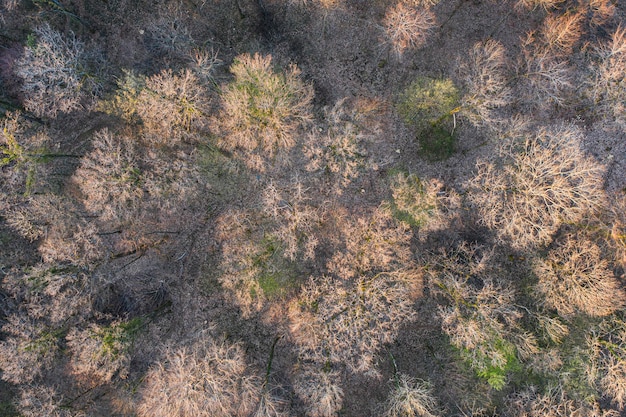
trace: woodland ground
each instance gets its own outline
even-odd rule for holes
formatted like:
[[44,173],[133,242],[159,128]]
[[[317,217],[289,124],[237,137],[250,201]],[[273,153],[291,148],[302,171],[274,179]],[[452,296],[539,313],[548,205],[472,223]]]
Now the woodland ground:
[[58,1],[3,0],[0,9],[0,109],[2,113],[0,224],[0,415],[93,416],[299,415],[322,416],[626,416],[626,333],[624,275],[626,260],[626,34],[626,3],[619,1],[314,0]]

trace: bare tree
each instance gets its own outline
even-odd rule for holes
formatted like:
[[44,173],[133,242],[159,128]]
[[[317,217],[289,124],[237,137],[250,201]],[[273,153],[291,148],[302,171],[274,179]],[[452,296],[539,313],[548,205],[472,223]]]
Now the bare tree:
[[507,79],[504,73],[506,66],[505,48],[495,40],[489,40],[474,45],[460,66],[460,76],[465,85],[467,92],[461,99],[461,114],[466,117],[475,125],[492,125],[495,121],[494,110],[510,104],[512,100],[511,90],[507,85]]
[[587,341],[591,350],[591,365],[588,370],[589,379],[611,398],[620,411],[624,411],[626,404],[626,323],[615,317],[611,317],[604,320],[598,330],[590,334]]
[[618,27],[611,36],[611,40],[601,44],[594,49],[594,55],[590,65],[590,77],[587,83],[587,88],[594,108],[598,110],[602,116],[610,115],[622,128],[626,127],[626,91],[626,27]]
[[537,133],[518,143],[514,139],[510,146],[504,146],[501,158],[495,163],[479,163],[477,175],[470,183],[469,199],[477,209],[480,216],[480,222],[496,231],[499,239],[520,250],[547,244],[563,222],[580,222],[587,215],[596,211],[606,203],[603,188],[603,167],[580,151],[579,144],[583,137],[582,132],[574,127],[565,125],[556,127],[539,129]]
[[320,366],[327,362],[336,366],[344,366],[351,370],[361,372],[376,372],[373,361],[377,352],[384,344],[394,340],[401,324],[414,318],[412,295],[418,291],[420,284],[420,275],[415,269],[407,252],[409,235],[406,231],[406,226],[396,224],[387,210],[377,209],[370,218],[363,218],[343,231],[349,239],[346,248],[329,261],[328,268],[334,276],[311,277],[291,311],[292,334],[299,347],[301,357]]
[[606,316],[626,306],[626,294],[621,287],[620,283],[610,270],[607,261],[602,258],[599,246],[592,241],[579,235],[569,235],[558,241],[556,246],[550,250],[546,258],[538,260],[534,269],[539,279],[535,288],[543,298],[542,303],[549,308],[556,309],[561,316],[568,317],[581,312],[591,316]]
[[383,22],[386,35],[390,42],[393,50],[400,58],[406,50],[410,48],[418,48],[424,45],[426,41],[436,24],[435,16],[429,8],[425,7],[417,7],[406,4],[402,1],[387,9]]
[[66,36],[51,28],[47,23],[34,30],[36,39],[34,44],[25,48],[24,55],[17,64],[16,72],[23,82],[21,89],[25,97],[24,104],[26,109],[40,117],[56,117],[58,113],[66,113],[80,108],[85,92],[89,92],[89,84],[93,87],[98,84],[93,75],[88,72],[86,58],[87,52],[84,44],[71,32]]

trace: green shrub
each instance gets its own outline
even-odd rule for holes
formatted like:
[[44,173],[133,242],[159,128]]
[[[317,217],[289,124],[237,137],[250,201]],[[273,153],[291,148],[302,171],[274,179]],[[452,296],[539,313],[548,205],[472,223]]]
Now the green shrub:
[[[292,148],[295,143],[295,134],[301,124],[311,119],[310,106],[313,96],[313,89],[301,80],[299,69],[293,65],[283,72],[274,70],[271,56],[251,55],[245,54],[237,57],[230,69],[235,78],[222,92],[222,100],[223,114],[221,118],[221,126],[225,137],[221,142],[221,146],[230,151],[238,149],[251,156],[257,151],[263,156],[274,156],[278,150]],[[263,164],[257,159],[261,156],[256,153],[256,160],[247,158],[247,162],[258,168]]]

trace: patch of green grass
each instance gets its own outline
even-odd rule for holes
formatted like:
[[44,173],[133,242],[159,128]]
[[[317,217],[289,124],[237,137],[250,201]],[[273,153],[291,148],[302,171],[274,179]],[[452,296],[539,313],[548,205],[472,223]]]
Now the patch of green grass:
[[41,357],[44,357],[55,353],[59,346],[59,340],[65,336],[66,329],[61,328],[59,329],[47,329],[43,331],[34,339],[24,347],[24,350],[30,352],[34,352]]
[[105,327],[98,332],[95,336],[101,338],[102,344],[102,349],[105,356],[109,356],[115,358],[125,351],[131,346],[143,324],[143,319],[139,316],[128,321]]
[[394,217],[398,220],[414,227],[421,227],[427,224],[430,219],[436,214],[438,207],[436,194],[427,188],[427,186],[415,175],[397,169],[390,171],[390,188],[392,192],[392,197],[389,206]]
[[423,130],[418,134],[417,138],[420,144],[420,148],[427,158],[434,161],[447,159],[449,157],[454,153],[456,145],[456,137],[451,128],[448,126],[435,125]]
[[396,108],[406,125],[416,130],[416,137],[425,156],[433,161],[447,158],[454,152],[456,141],[454,130],[454,116],[460,109],[460,93],[452,81],[448,79],[439,79],[420,76],[401,94]]
[[7,232],[4,231],[0,231],[0,244],[3,246],[9,245],[12,242],[13,238],[11,234]]
[[240,163],[217,148],[209,145],[197,147],[198,156],[196,161],[207,182],[211,186],[210,190],[220,201],[230,201],[238,197],[246,189],[243,185],[249,182],[249,179],[245,169]]
[[257,277],[257,281],[265,297],[270,300],[279,298],[285,295],[296,286],[297,269],[295,263],[282,256],[282,249],[278,241],[271,237],[265,237],[261,244],[262,250],[253,258],[253,265],[260,271]]
[[4,402],[0,402],[0,417],[18,417],[19,415],[12,402],[8,401],[2,401]]
[[[516,355],[516,349],[513,344],[501,338],[495,339],[494,348],[499,354],[505,358],[505,363],[499,366],[492,363],[492,358],[485,356],[478,358],[483,363],[477,364],[475,363],[471,366],[475,367],[477,375],[487,381],[490,386],[497,391],[501,390],[506,386],[507,380],[507,375],[512,372],[517,372],[522,369]],[[466,354],[470,353],[465,351],[461,355]]]

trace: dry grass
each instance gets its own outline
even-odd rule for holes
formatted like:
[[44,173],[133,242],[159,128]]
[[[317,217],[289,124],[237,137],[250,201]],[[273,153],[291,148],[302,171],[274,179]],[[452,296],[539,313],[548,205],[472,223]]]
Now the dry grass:
[[590,316],[606,316],[626,306],[626,294],[622,288],[620,283],[609,268],[608,262],[602,258],[600,248],[592,241],[581,236],[569,235],[559,241],[556,246],[550,250],[546,258],[538,261],[534,269],[539,281],[535,288],[543,298],[542,302],[546,307],[557,310],[560,316],[568,317],[581,312]]
[[538,393],[532,387],[523,391],[515,393],[507,398],[507,406],[506,415],[513,417],[568,417],[577,416],[600,417],[618,417],[620,414],[613,410],[602,410],[597,403],[589,404],[583,401],[569,398],[562,388],[563,387],[549,387],[546,393]]
[[436,24],[435,15],[428,8],[411,6],[401,2],[387,9],[383,22],[385,32],[393,50],[400,58],[406,50],[410,48],[420,48],[425,44],[429,36]]
[[336,372],[326,372],[312,367],[303,371],[298,375],[294,384],[294,389],[296,393],[306,405],[306,415],[312,417],[330,417],[337,416],[342,406],[344,393],[338,384],[340,375]]
[[438,415],[437,406],[437,400],[434,396],[430,384],[424,381],[419,381],[405,374],[401,374],[396,376],[392,381],[394,385],[391,393],[386,403],[384,417],[434,417]]
[[203,339],[191,347],[168,351],[164,362],[156,364],[147,374],[145,384],[140,391],[140,402],[137,410],[139,417],[185,417],[190,416],[205,417],[219,417],[248,416],[252,414],[259,402],[260,381],[250,373],[246,364],[243,349],[239,346],[226,343],[218,343],[209,339]]
[[412,226],[421,228],[419,230],[427,230],[433,227],[440,225],[443,217],[442,210],[442,204],[440,196],[442,191],[443,185],[439,180],[431,180],[423,182],[413,174],[407,174],[400,172],[392,177],[390,187],[392,194],[391,209],[395,218]]
[[[219,145],[228,150],[240,150],[247,154],[256,153],[261,159],[275,156],[278,151],[292,148],[296,141],[295,134],[302,125],[311,119],[310,108],[314,90],[300,79],[300,71],[294,64],[282,72],[277,72],[272,68],[272,56],[252,55],[245,54],[237,57],[229,69],[235,78],[231,83],[224,87],[222,94],[222,108],[221,127],[225,135]],[[255,162],[247,157],[246,164]],[[259,166],[253,164],[252,168],[259,168],[263,165]]]
[[566,125],[553,128],[543,128],[520,144],[504,147],[502,156],[497,165],[490,163],[479,163],[476,177],[471,181],[469,198],[476,208],[482,224],[496,231],[500,240],[520,250],[547,244],[563,222],[576,223],[595,212],[605,204],[603,188],[603,167],[590,158],[583,155],[579,146],[584,137],[578,128]]

